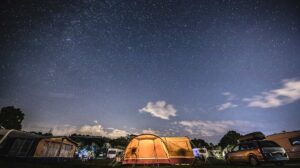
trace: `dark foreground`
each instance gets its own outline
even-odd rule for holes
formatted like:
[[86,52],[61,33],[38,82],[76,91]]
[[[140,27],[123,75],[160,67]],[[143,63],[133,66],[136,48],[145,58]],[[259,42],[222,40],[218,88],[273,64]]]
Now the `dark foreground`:
[[[111,162],[108,160],[97,160],[85,162],[78,160],[63,162],[49,162],[23,161],[9,160],[5,159],[1,159],[0,162],[0,168],[94,168],[115,167],[135,167],[133,166],[124,166],[118,165],[112,166]],[[194,166],[159,166],[161,167],[168,168],[172,167],[181,168],[200,167],[205,168],[250,168],[250,166],[241,164],[239,165],[234,165],[230,166],[226,165],[223,161],[213,161],[205,164],[201,163]],[[266,164],[258,166],[257,168],[268,168],[266,167],[275,168],[283,167],[290,168],[300,168],[300,162],[289,162],[291,163],[286,163],[285,166],[276,166],[272,164]],[[145,168],[150,167],[158,167],[157,165],[155,166],[135,166],[137,167],[141,167]]]

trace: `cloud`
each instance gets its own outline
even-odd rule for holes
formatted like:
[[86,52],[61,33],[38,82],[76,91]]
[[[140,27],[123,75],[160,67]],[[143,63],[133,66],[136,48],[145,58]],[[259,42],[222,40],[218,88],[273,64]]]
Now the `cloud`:
[[65,125],[63,126],[57,126],[53,128],[52,133],[54,135],[61,136],[65,136],[65,135],[67,136],[72,134],[77,133],[77,129],[79,129],[75,126],[71,126]]
[[108,129],[99,124],[95,124],[97,125],[84,125],[80,127],[67,125],[55,127],[52,131],[53,135],[63,135],[67,136],[73,134],[89,135],[94,136],[101,136],[113,138],[117,138],[123,136],[125,136],[129,134],[127,131],[113,128]]
[[128,135],[130,133],[128,132],[127,131],[118,129],[114,129],[113,131],[108,134],[108,137],[113,138],[123,137]]
[[230,92],[224,92],[223,95],[227,97],[227,101],[231,101],[236,99],[236,95]]
[[235,100],[236,100],[236,95],[230,92],[224,92],[223,95],[227,97],[226,98],[227,102],[223,103],[224,104],[218,105],[216,106],[218,111],[222,111],[228,109],[238,107],[238,105],[231,102]]
[[100,136],[107,136],[107,134],[108,134],[100,124],[96,125],[85,125],[79,128],[77,131],[79,134],[84,135]]
[[154,130],[153,130],[150,128],[146,129],[141,131],[143,132],[141,133],[146,134],[152,134],[159,135],[160,131]]
[[271,108],[280,106],[295,102],[296,101],[300,99],[300,80],[292,79],[288,79],[282,81],[283,86],[282,87],[278,89],[272,90],[266,92],[262,92],[261,95],[257,95],[250,98],[246,98],[242,100],[248,102],[248,106],[250,107],[267,108]]
[[183,130],[192,136],[204,137],[223,136],[227,131],[231,130],[235,130],[242,133],[252,131],[258,130],[259,128],[263,127],[263,125],[259,123],[255,123],[247,121],[235,120],[212,121],[210,121],[196,120],[193,120],[189,121],[178,121],[173,124],[178,125],[183,128]]
[[216,110],[220,111],[232,108],[238,107],[239,106],[230,102],[225,102],[227,103],[222,104],[218,106],[217,105],[218,109]]
[[164,101],[159,101],[155,102],[148,102],[146,106],[138,111],[141,112],[150,113],[152,116],[160,118],[168,121],[171,116],[175,117],[176,115],[177,110],[174,108],[172,104],[168,104]]

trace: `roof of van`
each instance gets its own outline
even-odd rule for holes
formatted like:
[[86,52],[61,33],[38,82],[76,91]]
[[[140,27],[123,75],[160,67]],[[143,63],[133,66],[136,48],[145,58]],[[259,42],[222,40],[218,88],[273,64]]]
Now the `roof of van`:
[[123,152],[123,149],[117,148],[110,148],[107,150],[122,150]]

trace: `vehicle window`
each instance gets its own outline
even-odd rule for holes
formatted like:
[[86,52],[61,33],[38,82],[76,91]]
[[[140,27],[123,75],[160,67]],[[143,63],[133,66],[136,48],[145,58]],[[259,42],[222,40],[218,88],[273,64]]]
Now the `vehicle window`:
[[280,147],[278,144],[272,141],[261,141],[259,142],[261,146],[262,147]]
[[255,149],[257,146],[253,143],[249,143],[248,145],[248,149]]
[[232,152],[238,151],[239,150],[239,146],[235,146],[232,150]]
[[249,149],[248,144],[242,144],[239,146],[239,150],[245,150]]
[[116,154],[116,151],[108,151],[108,154]]
[[291,144],[291,145],[295,146],[293,145],[300,145],[300,137],[293,137],[295,138],[290,138],[289,140]]

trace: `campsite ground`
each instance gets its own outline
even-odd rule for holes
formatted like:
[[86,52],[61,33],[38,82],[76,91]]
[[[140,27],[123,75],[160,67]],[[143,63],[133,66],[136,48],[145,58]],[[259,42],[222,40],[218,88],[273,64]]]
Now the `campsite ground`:
[[[0,167],[7,168],[96,168],[113,167],[110,165],[110,161],[106,160],[96,160],[87,162],[83,162],[78,160],[74,161],[54,163],[44,162],[26,162],[22,161],[22,162],[18,161],[6,160],[0,160]],[[238,165],[228,166],[221,161],[216,161],[207,164],[203,164],[195,166],[195,167],[208,168],[250,168],[250,166],[244,165]],[[300,162],[296,162],[292,163],[288,163],[283,167],[289,168],[293,168],[300,167]],[[266,164],[264,165],[256,167],[259,168],[268,168],[266,167],[279,168],[271,164]],[[172,167],[181,168],[189,168],[192,166],[174,166]],[[137,166],[143,168],[157,167],[158,166]],[[169,168],[172,166],[161,166],[160,167]],[[126,166],[114,166],[117,167],[124,167],[126,168]],[[132,166],[127,166],[130,167]]]

